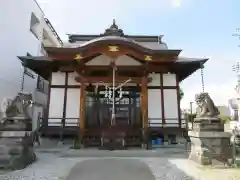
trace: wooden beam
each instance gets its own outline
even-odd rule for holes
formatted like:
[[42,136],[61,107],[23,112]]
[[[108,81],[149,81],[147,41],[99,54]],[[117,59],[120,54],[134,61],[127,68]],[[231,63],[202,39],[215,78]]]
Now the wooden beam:
[[[103,81],[101,82],[108,83],[112,83],[112,77],[106,76],[101,77],[99,76],[94,77],[92,76],[78,76],[74,79],[78,82],[83,83],[97,83]],[[133,80],[129,83],[133,83],[140,84],[142,83],[142,78],[138,77],[129,77],[117,76],[116,79],[116,83],[122,83],[127,80],[129,79]],[[149,82],[153,79],[151,78],[147,78],[147,81]]]
[[[138,73],[142,76],[144,71],[145,69],[146,71],[146,68],[149,73],[153,72],[160,73],[165,73],[170,72],[170,64],[166,64],[158,63],[153,64],[149,62],[149,63],[143,65],[137,66],[115,66],[117,67],[117,71],[132,71]],[[89,74],[95,71],[101,71],[101,70],[110,72],[111,70],[112,72],[112,68],[110,65],[106,66],[90,66],[86,65],[81,62],[77,64],[68,65],[64,65],[60,66],[58,70],[65,72],[69,72],[73,71],[84,72],[84,74]]]

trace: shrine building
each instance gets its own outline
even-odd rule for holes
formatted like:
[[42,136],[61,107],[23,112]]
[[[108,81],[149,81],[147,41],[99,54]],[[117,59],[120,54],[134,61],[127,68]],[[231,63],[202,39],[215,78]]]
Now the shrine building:
[[45,136],[49,136],[60,135],[62,141],[66,137],[80,133],[85,146],[101,146],[101,139],[103,134],[115,137],[124,136],[125,140],[125,146],[140,146],[145,140],[149,141],[155,136],[183,135],[187,131],[185,121],[181,113],[180,102],[180,92],[179,83],[185,79],[197,70],[201,68],[208,59],[188,58],[179,56],[181,49],[169,49],[167,44],[161,41],[163,36],[125,35],[123,31],[118,27],[115,22],[102,34],[98,35],[87,35],[69,34],[69,43],[64,45],[64,47],[44,47],[48,55],[39,57],[35,56],[19,56],[24,66],[29,68],[47,80],[49,80],[48,109],[41,121],[40,129]]

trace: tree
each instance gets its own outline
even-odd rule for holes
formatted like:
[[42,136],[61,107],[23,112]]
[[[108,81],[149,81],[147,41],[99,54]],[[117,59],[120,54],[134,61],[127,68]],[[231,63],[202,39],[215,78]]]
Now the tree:
[[230,120],[231,122],[231,117],[227,116],[220,115],[219,117],[224,124],[229,122]]
[[180,99],[181,101],[184,96],[184,93],[182,89],[180,87]]

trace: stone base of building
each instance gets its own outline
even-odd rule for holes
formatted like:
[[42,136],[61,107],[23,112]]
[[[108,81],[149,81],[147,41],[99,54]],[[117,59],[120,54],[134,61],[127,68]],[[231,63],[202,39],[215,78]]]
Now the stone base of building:
[[227,163],[229,159],[232,159],[232,150],[231,146],[230,141],[231,134],[223,131],[223,124],[215,119],[215,121],[207,121],[205,118],[204,120],[195,122],[193,128],[194,126],[193,130],[188,132],[191,142],[191,152],[188,158],[200,164],[204,165],[208,165],[217,163],[221,162],[222,163]]
[[15,169],[22,169],[36,160],[36,156],[34,152],[34,148],[32,142],[32,136],[26,136],[26,133],[31,134],[31,130],[30,132],[22,131],[1,131],[0,138],[0,168],[17,170]]

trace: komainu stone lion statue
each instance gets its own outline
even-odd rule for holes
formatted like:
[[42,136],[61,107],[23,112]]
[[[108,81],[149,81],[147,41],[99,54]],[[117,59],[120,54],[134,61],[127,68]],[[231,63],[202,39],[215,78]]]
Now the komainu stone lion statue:
[[1,108],[4,114],[4,118],[19,116],[25,116],[29,118],[32,118],[31,112],[31,106],[33,102],[32,99],[32,94],[30,93],[20,92],[13,98],[9,98],[4,101],[8,101],[6,102],[2,102],[2,106]]
[[1,119],[0,124],[4,125],[4,127],[13,126],[14,128],[21,127],[23,128],[25,125],[31,123],[32,119],[32,106],[33,102],[32,99],[32,95],[31,93],[19,92],[15,97],[11,99],[9,98],[7,103],[6,104],[2,103],[2,107],[1,108],[4,115]]
[[215,105],[213,101],[210,97],[208,93],[199,93],[201,94],[196,94],[195,99],[196,102],[200,109],[200,111],[197,115],[197,118],[206,117],[218,117],[219,113],[220,114],[218,109]]

